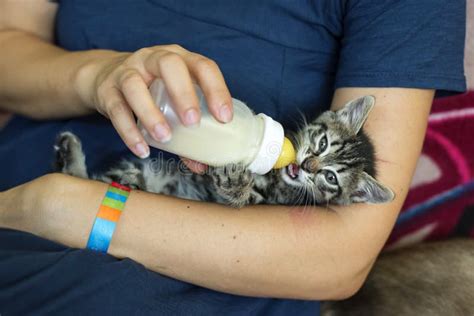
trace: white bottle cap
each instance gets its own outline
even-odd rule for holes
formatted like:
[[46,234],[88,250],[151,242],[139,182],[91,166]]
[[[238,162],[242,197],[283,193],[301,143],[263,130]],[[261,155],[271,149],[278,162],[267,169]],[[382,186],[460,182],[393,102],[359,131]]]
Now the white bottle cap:
[[262,175],[268,173],[276,163],[281,153],[284,140],[284,131],[282,125],[263,113],[256,115],[264,120],[264,131],[259,150],[258,151],[253,161],[247,167],[251,172]]

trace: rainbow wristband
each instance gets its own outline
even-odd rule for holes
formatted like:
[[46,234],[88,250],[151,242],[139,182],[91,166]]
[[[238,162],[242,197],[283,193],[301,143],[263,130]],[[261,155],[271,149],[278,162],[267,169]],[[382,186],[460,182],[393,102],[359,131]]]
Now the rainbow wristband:
[[89,237],[87,248],[93,250],[107,253],[112,237],[126,201],[130,193],[130,188],[119,184],[113,181],[109,186],[98,212]]

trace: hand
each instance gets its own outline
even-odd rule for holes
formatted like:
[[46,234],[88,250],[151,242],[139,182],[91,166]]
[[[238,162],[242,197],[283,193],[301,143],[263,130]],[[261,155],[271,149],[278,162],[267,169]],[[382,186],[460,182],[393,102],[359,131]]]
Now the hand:
[[209,110],[216,119],[224,123],[232,120],[232,104],[230,95],[222,74],[215,62],[201,55],[190,52],[176,44],[144,48],[132,53],[116,53],[112,54],[83,66],[77,75],[76,89],[79,95],[84,102],[109,118],[128,148],[138,156],[145,159],[149,154],[149,148],[138,129],[135,122],[134,115],[141,121],[149,133],[158,141],[165,142],[171,138],[171,130],[163,115],[155,105],[147,88],[155,78],[162,78],[167,90],[175,106],[182,123],[187,126],[197,124],[200,119],[200,111],[197,97],[193,85],[194,80],[201,87],[208,103]]

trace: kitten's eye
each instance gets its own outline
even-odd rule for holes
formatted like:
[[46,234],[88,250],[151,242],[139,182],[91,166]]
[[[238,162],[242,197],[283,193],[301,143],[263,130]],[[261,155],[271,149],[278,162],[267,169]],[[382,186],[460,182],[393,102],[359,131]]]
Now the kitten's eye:
[[327,140],[327,136],[325,134],[320,140],[318,146],[318,152],[321,153],[325,151],[326,149],[328,144]]
[[326,181],[330,184],[333,185],[338,185],[338,181],[336,176],[333,171],[328,170],[324,170],[323,173],[324,176]]

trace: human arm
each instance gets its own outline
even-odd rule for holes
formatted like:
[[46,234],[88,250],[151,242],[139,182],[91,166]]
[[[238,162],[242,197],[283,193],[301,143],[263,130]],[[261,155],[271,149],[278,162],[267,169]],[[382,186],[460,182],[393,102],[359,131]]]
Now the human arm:
[[0,1],[0,83],[0,110],[5,110],[39,119],[73,117],[98,111],[110,119],[127,146],[137,155],[141,157],[147,156],[149,149],[135,123],[134,115],[141,120],[148,131],[160,142],[169,138],[170,130],[164,117],[155,105],[147,88],[155,78],[162,78],[184,124],[191,125],[196,123],[200,115],[198,101],[192,83],[194,79],[201,86],[208,102],[211,113],[222,122],[230,121],[232,114],[232,102],[222,75],[215,62],[201,55],[190,52],[177,45],[167,45],[145,48],[133,53],[99,49],[74,52],[69,52],[53,44],[54,20],[58,5],[46,0],[28,0],[26,1]]
[[[392,189],[397,196],[392,203],[377,205],[358,204],[345,207],[333,207],[333,212],[320,207],[251,206],[238,210],[215,204],[196,202],[136,191],[131,194],[117,228],[109,252],[118,258],[129,257],[162,274],[221,291],[244,295],[297,298],[302,299],[342,299],[356,292],[363,282],[371,266],[388,236],[408,190],[410,179],[420,152],[433,91],[412,89],[358,88],[337,89],[332,108],[336,109],[349,100],[367,94],[375,95],[377,101],[364,128],[374,142],[377,154],[378,179]],[[27,185],[1,194],[13,202],[2,205],[0,225],[27,231],[72,247],[84,247],[98,207],[106,189],[106,184],[54,174]],[[19,213],[12,213],[11,208],[19,208]]]

